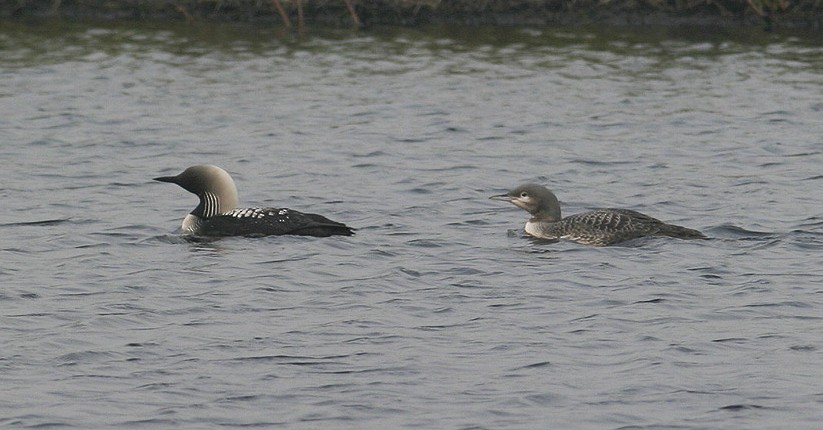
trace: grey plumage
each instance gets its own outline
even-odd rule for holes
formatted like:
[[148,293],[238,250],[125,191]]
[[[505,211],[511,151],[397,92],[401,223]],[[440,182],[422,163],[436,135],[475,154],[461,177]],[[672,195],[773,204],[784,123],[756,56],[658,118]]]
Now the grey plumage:
[[196,165],[188,168],[179,175],[153,178],[157,181],[173,183],[198,196],[200,201],[197,207],[183,219],[182,230],[190,234],[204,236],[247,236],[290,235],[317,236],[322,237],[334,235],[352,235],[354,231],[350,227],[317,214],[305,213],[285,208],[236,208],[238,201],[238,194],[233,179],[225,170],[213,165]]
[[562,218],[559,203],[555,195],[543,186],[536,184],[523,184],[505,194],[489,197],[496,200],[508,201],[530,213],[531,217],[526,224],[525,231],[532,236],[545,239],[566,239],[585,244],[601,246],[610,245],[632,239],[649,236],[666,236],[684,239],[706,239],[700,231],[666,223],[637,211],[625,209],[599,209]]

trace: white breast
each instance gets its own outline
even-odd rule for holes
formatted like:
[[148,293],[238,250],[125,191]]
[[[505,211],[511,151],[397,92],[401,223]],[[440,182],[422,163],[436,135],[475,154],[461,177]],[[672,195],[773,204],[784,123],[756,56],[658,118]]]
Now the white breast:
[[526,233],[532,236],[545,239],[558,239],[555,236],[547,235],[545,231],[541,229],[539,223],[535,223],[530,221],[526,223],[525,228]]
[[200,228],[201,222],[200,218],[196,216],[191,214],[187,214],[187,215],[184,219],[181,227],[183,231],[189,233],[193,233],[197,232]]

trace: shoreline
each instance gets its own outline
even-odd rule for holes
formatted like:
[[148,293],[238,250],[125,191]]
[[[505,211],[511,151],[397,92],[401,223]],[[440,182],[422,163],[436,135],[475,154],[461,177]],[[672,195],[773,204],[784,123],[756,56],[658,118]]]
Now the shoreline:
[[822,29],[823,25],[823,3],[815,0],[682,0],[678,1],[592,0],[273,0],[140,0],[122,1],[100,0],[32,0],[0,1],[0,19],[27,19],[56,18],[73,20],[198,21],[270,23],[287,27],[321,25],[348,26],[392,25],[411,26],[427,24],[494,25],[588,25],[745,27]]

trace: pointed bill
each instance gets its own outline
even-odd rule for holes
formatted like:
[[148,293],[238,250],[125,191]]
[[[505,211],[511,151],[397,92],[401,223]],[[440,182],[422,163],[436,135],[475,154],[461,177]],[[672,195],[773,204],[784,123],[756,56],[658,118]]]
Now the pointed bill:
[[502,194],[500,195],[495,195],[488,198],[494,200],[506,201],[510,202],[515,198],[507,194]]

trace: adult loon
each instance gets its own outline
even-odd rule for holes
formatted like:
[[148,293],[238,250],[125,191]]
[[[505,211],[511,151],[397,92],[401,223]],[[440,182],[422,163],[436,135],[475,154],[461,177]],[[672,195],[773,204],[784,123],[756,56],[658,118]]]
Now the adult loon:
[[238,194],[234,181],[226,171],[214,165],[194,165],[175,176],[154,177],[154,180],[176,184],[199,197],[200,201],[198,206],[183,219],[182,230],[186,233],[199,236],[243,236],[298,235],[324,237],[335,235],[353,235],[353,229],[341,223],[333,221],[321,215],[300,212],[285,208],[236,208],[238,201]]
[[524,184],[502,195],[496,195],[489,198],[496,200],[508,201],[530,213],[532,217],[526,222],[525,230],[528,235],[544,239],[566,239],[585,244],[599,246],[611,245],[628,240],[649,236],[666,236],[684,239],[706,239],[700,231],[666,223],[636,211],[625,209],[599,209],[562,218],[560,207],[557,197],[545,187],[535,184]]

